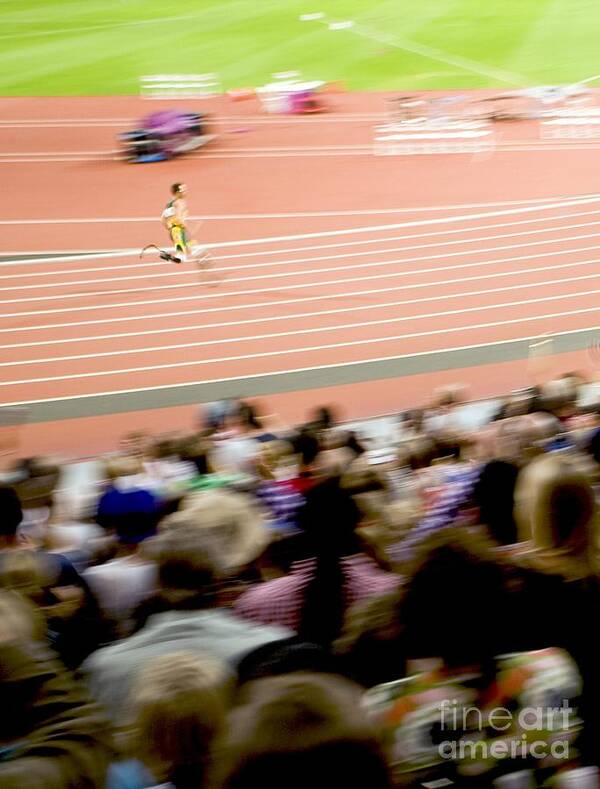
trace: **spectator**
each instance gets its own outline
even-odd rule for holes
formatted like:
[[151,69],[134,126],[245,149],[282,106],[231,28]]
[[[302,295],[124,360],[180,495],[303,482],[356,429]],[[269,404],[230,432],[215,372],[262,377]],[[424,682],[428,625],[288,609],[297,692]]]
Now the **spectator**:
[[521,539],[530,541],[531,550],[525,553],[518,565],[523,571],[523,590],[521,642],[534,647],[554,645],[565,647],[576,661],[583,679],[582,714],[586,722],[583,746],[585,757],[592,762],[596,759],[596,744],[600,735],[600,680],[597,669],[600,655],[595,634],[590,629],[587,612],[600,606],[600,585],[598,579],[598,515],[596,501],[589,481],[574,458],[553,454],[537,458],[522,471],[518,479],[516,493],[516,513]]
[[142,468],[139,462],[133,458],[122,456],[112,458],[106,462],[106,472],[109,483],[107,488],[98,503],[96,521],[109,532],[118,533],[124,538],[129,530],[133,535],[143,533],[150,534],[155,530],[161,507],[157,486],[142,475]]
[[345,609],[356,601],[373,594],[380,594],[397,586],[399,577],[380,570],[374,562],[362,553],[360,541],[355,532],[360,520],[359,510],[348,492],[341,488],[339,478],[331,478],[314,487],[308,494],[299,521],[305,533],[303,553],[304,559],[293,564],[289,573],[283,577],[255,586],[240,597],[236,604],[236,612],[252,621],[285,626],[295,631],[306,641],[329,646],[339,633]]
[[298,475],[298,466],[293,451],[292,444],[281,441],[272,441],[262,445],[257,464],[257,472],[260,479],[255,491],[256,495],[266,508],[269,514],[271,527],[276,531],[287,533],[294,532],[297,528],[297,522],[298,514],[304,502],[304,496],[298,488],[302,488]]
[[[110,624],[115,635],[122,637],[130,634],[134,626],[132,617],[139,604],[156,590],[156,564],[146,556],[143,549],[144,541],[155,534],[151,522],[135,519],[126,529],[122,528],[124,521],[119,522],[116,535],[118,543],[117,554],[114,559],[88,568],[83,575],[98,603],[104,617]],[[136,526],[140,526],[142,530],[137,534],[135,531]]]
[[64,582],[61,576],[61,566],[50,560],[56,557],[27,549],[17,549],[0,556],[0,587],[18,591],[37,607],[45,620],[48,639],[66,666],[76,668],[89,653],[98,647],[107,634],[97,606],[85,582],[81,578],[81,584]]
[[16,492],[13,487],[2,485],[0,489],[0,552],[15,547],[17,539],[17,530],[23,519],[23,515],[20,501]]
[[514,516],[514,503],[515,489],[519,470],[515,464],[500,460],[492,460],[484,466],[474,489],[474,502],[479,508],[479,522],[486,527],[491,538],[501,546],[511,546],[517,543],[517,527]]
[[220,579],[224,560],[213,540],[195,527],[180,526],[160,536],[156,545],[157,553],[159,592],[148,608],[152,613],[140,631],[120,642],[104,648],[89,657],[83,667],[95,698],[102,702],[114,722],[123,723],[124,705],[138,672],[154,658],[183,650],[225,661],[234,673],[240,660],[248,653],[262,644],[290,637],[293,633],[283,628],[252,625],[227,610],[215,608],[217,586]]
[[253,472],[256,461],[258,459],[261,443],[276,439],[275,435],[266,430],[256,408],[251,404],[244,402],[240,402],[232,413],[228,415],[226,436],[215,444],[214,461],[216,467],[223,471],[234,473],[248,474]]
[[129,748],[135,758],[112,765],[107,789],[142,789],[157,782],[167,782],[175,789],[200,789],[208,784],[208,777],[216,738],[224,728],[228,691],[226,687],[228,676],[226,669],[220,662],[190,653],[180,652],[154,659],[141,671],[131,694],[132,729]]
[[[489,670],[495,654],[510,650],[509,625],[494,622],[489,612],[505,608],[505,583],[501,564],[489,550],[489,544],[472,534],[454,534],[444,531],[425,538],[416,549],[412,564],[406,566],[406,574],[401,590],[363,605],[350,612],[350,636],[342,640],[342,651],[351,655],[352,675],[368,687],[405,676],[409,660],[443,657],[448,665],[458,667],[475,663]],[[463,613],[468,603],[469,615]]]
[[51,642],[67,666],[74,668],[102,642],[103,630],[99,610],[86,583],[69,559],[62,554],[50,552],[44,549],[46,533],[45,529],[29,536],[29,548],[24,548],[18,537],[21,509],[13,490],[4,487],[0,492],[0,512],[7,515],[0,519],[0,586],[19,589],[29,596],[33,603],[43,607]]
[[[470,534],[459,537],[441,532],[420,545],[417,559],[400,593],[364,606],[354,640],[340,642],[340,651],[350,656],[349,672],[368,687],[377,686],[368,695],[368,707],[384,727],[394,765],[405,781],[399,785],[421,785],[425,782],[444,780],[462,784],[472,773],[476,786],[490,786],[494,778],[506,772],[537,766],[535,755],[526,750],[512,759],[490,759],[488,749],[447,760],[440,751],[440,743],[455,740],[481,742],[501,736],[488,722],[484,712],[500,704],[511,711],[510,724],[503,731],[508,743],[522,738],[520,710],[531,707],[531,687],[539,689],[534,704],[544,709],[561,709],[563,702],[575,710],[582,685],[576,666],[565,651],[549,647],[541,653],[531,651],[514,654],[514,631],[522,598],[512,594],[510,570],[499,562],[487,543]],[[578,729],[576,713],[566,722],[556,717],[557,726],[546,733],[536,731],[548,751],[553,739],[564,738],[572,760],[577,756],[573,741]],[[455,724],[443,716],[444,709],[462,709],[463,705],[484,714]],[[564,766],[559,757],[546,760],[546,767]]]
[[231,576],[248,568],[260,557],[272,539],[272,535],[266,527],[264,513],[252,497],[244,493],[223,489],[213,489],[190,494],[181,503],[179,511],[163,520],[161,524],[161,531],[176,529],[182,526],[189,526],[197,530],[201,539],[212,542],[222,564],[221,570]]
[[410,563],[420,542],[431,534],[460,522],[461,516],[467,509],[480,473],[479,464],[468,457],[464,457],[465,450],[469,447],[469,442],[454,440],[450,441],[426,443],[426,438],[421,449],[425,454],[420,454],[417,467],[420,479],[417,489],[420,493],[425,512],[423,519],[396,546],[389,546],[387,553],[394,565],[401,569],[406,563]]
[[81,686],[61,667],[40,642],[34,614],[22,599],[5,591],[0,591],[0,704],[4,714],[0,718],[0,740],[3,746],[0,764],[0,786],[5,789],[79,789],[84,786],[104,788],[107,767],[112,751],[108,727],[99,712],[89,701]]
[[201,434],[195,434],[183,438],[180,443],[180,456],[182,460],[193,464],[197,475],[201,477],[213,473],[214,469],[211,462],[211,445],[208,438]]
[[150,445],[146,458],[143,463],[143,467],[146,477],[151,481],[153,488],[161,492],[162,497],[168,499],[177,498],[184,489],[187,483],[196,477],[198,472],[195,464],[190,460],[183,460],[180,453],[184,447],[184,439],[176,437],[165,437],[157,440]]
[[544,455],[537,458],[524,468],[519,476],[516,488],[516,511],[521,541],[530,541],[536,551],[535,562],[538,567],[559,571],[567,580],[584,577],[596,571],[598,558],[596,554],[595,533],[597,527],[596,504],[591,486],[573,458],[554,455]]
[[243,704],[231,714],[223,749],[224,774],[222,780],[223,789],[273,789],[277,787],[327,789],[334,784],[350,789],[384,789],[390,785],[387,767],[376,732],[361,711],[359,689],[338,677],[299,673],[293,675],[260,680],[249,686]]

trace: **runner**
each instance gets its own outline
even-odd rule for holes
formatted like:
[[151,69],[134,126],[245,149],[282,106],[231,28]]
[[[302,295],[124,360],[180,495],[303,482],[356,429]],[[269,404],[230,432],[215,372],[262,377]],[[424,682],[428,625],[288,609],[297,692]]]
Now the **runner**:
[[188,214],[185,197],[186,193],[186,185],[181,183],[176,183],[171,186],[172,198],[167,204],[161,216],[164,226],[168,231],[172,242],[175,248],[175,255],[164,252],[159,253],[162,259],[169,260],[176,263],[187,262],[191,242],[187,239],[187,230],[186,226]]
[[[170,188],[171,198],[162,212],[161,220],[168,233],[174,248],[173,254],[153,244],[146,245],[140,254],[141,258],[148,250],[153,249],[157,251],[161,259],[178,264],[192,262],[197,264],[201,283],[214,286],[220,283],[221,278],[213,268],[212,258],[207,248],[197,245],[196,241],[190,240],[187,227],[188,213],[186,198],[187,189],[184,183],[175,183]],[[201,225],[200,221],[193,227],[193,233]]]

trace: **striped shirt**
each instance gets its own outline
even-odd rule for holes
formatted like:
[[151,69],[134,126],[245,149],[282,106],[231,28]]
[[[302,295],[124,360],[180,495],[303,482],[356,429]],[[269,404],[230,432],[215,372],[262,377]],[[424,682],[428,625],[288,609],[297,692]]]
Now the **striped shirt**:
[[[284,626],[297,632],[304,604],[305,590],[313,578],[317,559],[310,559],[294,563],[289,573],[284,577],[256,585],[244,593],[237,601],[234,609],[236,614],[254,622]],[[345,602],[348,607],[367,597],[388,593],[397,588],[401,580],[400,576],[382,570],[372,559],[362,554],[341,558],[341,566],[344,579]]]

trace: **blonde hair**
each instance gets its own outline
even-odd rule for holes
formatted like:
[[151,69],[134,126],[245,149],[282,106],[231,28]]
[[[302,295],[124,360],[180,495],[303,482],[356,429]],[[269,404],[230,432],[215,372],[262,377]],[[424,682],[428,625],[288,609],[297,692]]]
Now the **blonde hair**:
[[158,657],[139,673],[132,694],[134,721],[133,750],[148,766],[158,780],[170,780],[179,776],[178,786],[187,785],[201,787],[210,765],[213,742],[224,726],[229,675],[223,664],[212,658],[184,652]]
[[594,493],[589,479],[574,459],[553,454],[539,456],[528,464],[519,475],[515,491],[515,515],[521,541],[530,541],[540,558],[546,561],[552,560],[557,570],[570,574],[579,565],[578,575],[586,567],[594,572],[597,562],[597,510]]
[[10,551],[4,556],[0,573],[0,587],[16,591],[36,604],[43,605],[44,601],[45,590],[52,585],[57,579],[50,576],[37,553],[31,549],[23,548],[14,551]]
[[40,640],[43,636],[44,628],[43,621],[31,604],[16,591],[4,589],[0,589],[0,644]]
[[115,455],[105,458],[104,463],[106,477],[111,481],[120,477],[134,475],[141,471],[141,465],[138,459],[128,455]]

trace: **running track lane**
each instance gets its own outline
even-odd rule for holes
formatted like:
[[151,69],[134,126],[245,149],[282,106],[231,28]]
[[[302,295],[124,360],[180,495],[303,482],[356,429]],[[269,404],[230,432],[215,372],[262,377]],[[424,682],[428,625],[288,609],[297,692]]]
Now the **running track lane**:
[[[194,272],[169,270],[131,257],[19,264],[1,267],[0,400],[5,403],[229,377],[400,355],[594,327],[600,256],[597,204],[550,211],[395,231],[228,248],[218,243],[260,236],[300,234],[432,217],[418,210],[395,217],[322,217],[210,221],[202,230],[202,239],[217,243],[216,255],[227,280],[215,291],[197,285]],[[168,182],[184,177],[203,201],[202,212],[212,214],[308,211],[477,202],[582,193],[595,188],[589,160],[593,153],[560,151],[548,165],[548,154],[503,154],[481,160],[468,157],[402,157],[385,161],[364,157],[350,161],[184,162],[137,169],[105,162],[6,166],[4,171],[13,185],[2,202],[7,224],[0,225],[0,244],[5,250],[94,249],[141,246],[160,231],[153,222],[105,221],[111,217],[153,217]],[[264,130],[258,144],[299,144],[308,139],[300,124]],[[12,219],[19,219],[19,190],[25,190],[32,215],[57,220],[57,224],[30,225],[16,237]],[[345,134],[352,143],[368,128],[352,122],[345,133],[329,125],[320,142]],[[44,137],[53,151],[65,129],[46,129]],[[317,124],[310,127],[310,143],[318,144]],[[69,216],[102,221],[68,223]],[[235,169],[233,188],[221,188]],[[39,130],[33,131],[30,143],[39,146]]]
[[[184,289],[186,302],[198,308],[194,323],[194,308],[187,310],[186,323],[164,326],[159,318],[127,337],[96,339],[90,333],[83,344],[76,326],[44,330],[43,341],[15,338],[14,324],[10,342],[0,346],[0,385],[5,403],[26,402],[34,386],[38,400],[131,389],[133,378],[143,388],[247,376],[436,351],[595,327],[600,269],[600,230],[593,200],[586,203],[520,213],[500,211],[503,215],[459,222],[442,217],[424,226],[441,235],[423,240],[423,219],[401,223],[406,231],[400,242],[387,240],[390,230],[326,235],[287,252],[282,242],[236,246],[232,261],[216,262],[227,279],[215,292],[198,285],[195,272],[172,270],[165,274],[92,271],[65,267],[69,262],[22,263],[4,267],[2,296],[3,322],[27,319],[29,338],[34,325],[45,326],[45,310],[52,309],[52,319],[110,312],[111,321],[124,323],[139,296],[163,303]],[[262,308],[268,300],[290,303]],[[319,249],[334,240],[341,247]],[[504,228],[488,227],[501,219]],[[300,310],[293,302],[302,298]]]

